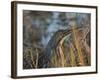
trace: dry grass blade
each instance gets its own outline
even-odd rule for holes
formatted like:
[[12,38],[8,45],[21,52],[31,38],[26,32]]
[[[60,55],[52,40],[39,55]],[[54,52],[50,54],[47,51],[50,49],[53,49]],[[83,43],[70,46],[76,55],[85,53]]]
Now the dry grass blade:
[[73,33],[73,37],[74,41],[77,51],[79,58],[79,62],[80,60],[79,65],[84,65],[84,61],[81,49],[80,45],[79,34],[78,36],[78,31],[73,28],[75,27],[72,27]]
[[36,61],[35,68],[39,67],[38,66],[38,59],[39,55],[38,54],[38,50],[36,48]]
[[73,44],[71,42],[70,47],[70,52],[71,62],[71,66],[76,66],[75,57],[74,50],[73,52],[74,48],[73,50]]
[[59,46],[59,50],[61,61],[61,66],[64,67],[64,63],[65,59],[64,61],[64,55],[63,51],[61,47],[63,46],[61,45]]

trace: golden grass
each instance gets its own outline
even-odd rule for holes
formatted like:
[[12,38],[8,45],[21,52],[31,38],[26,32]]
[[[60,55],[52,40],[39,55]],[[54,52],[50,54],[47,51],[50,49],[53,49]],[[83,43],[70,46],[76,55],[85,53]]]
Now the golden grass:
[[75,55],[74,50],[73,52],[74,48],[73,50],[73,45],[71,43],[70,48],[70,54],[71,62],[71,66],[76,66]]
[[78,31],[74,29],[76,27],[72,27],[73,33],[73,37],[74,41],[77,51],[79,57],[79,61],[80,61],[79,65],[84,65],[84,61],[81,49],[80,42],[79,35]]
[[[63,39],[62,37],[62,39],[59,43],[57,47],[51,51],[51,55],[52,53],[49,66],[52,67],[69,67],[80,66],[84,66],[86,63],[84,59],[85,59],[84,56],[86,53],[84,55],[84,51],[82,51],[83,49],[82,41],[80,37],[81,36],[78,30],[75,29],[75,25],[73,28],[72,26],[72,32],[70,36],[70,39],[67,39],[69,38],[65,36]],[[25,52],[27,56],[30,56],[30,59],[32,62],[31,66],[35,68],[38,68],[38,64],[39,54],[37,49],[35,50],[35,54],[32,53],[32,49],[26,49],[26,52]],[[69,40],[71,39],[73,40],[69,41],[68,45],[67,43],[68,47],[67,47],[68,49],[66,53],[65,49],[66,49],[63,44],[64,44],[64,41],[67,40],[67,41]],[[88,56],[88,61],[90,61],[90,54],[88,54],[89,58]],[[86,49],[87,52],[90,53],[89,50],[90,52],[90,47],[88,50]],[[87,43],[85,43],[84,46],[87,47]],[[67,62],[67,58],[69,58],[68,60]],[[69,57],[67,55],[68,53]]]

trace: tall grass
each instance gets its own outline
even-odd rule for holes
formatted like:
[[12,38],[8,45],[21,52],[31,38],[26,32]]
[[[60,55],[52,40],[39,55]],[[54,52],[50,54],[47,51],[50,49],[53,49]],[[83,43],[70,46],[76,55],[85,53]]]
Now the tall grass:
[[[75,29],[75,25],[73,28],[72,26],[72,32],[69,34],[71,34],[68,39],[68,35],[67,35],[61,39],[59,43],[56,48],[52,49],[51,52],[52,55],[51,56],[49,64],[49,67],[68,67],[83,66],[90,65],[90,46],[89,48],[86,42],[86,39],[85,41],[81,39],[82,35],[81,36],[79,31]],[[29,64],[30,66],[31,64],[31,68],[38,68],[39,53],[38,49],[35,49],[33,53],[33,51],[31,47],[30,49],[26,49],[25,54],[24,52],[25,56],[24,57],[26,58]],[[66,46],[63,45],[67,44],[66,45]],[[88,62],[85,61],[87,60]]]
[[24,56],[28,62],[28,63],[31,67],[32,68],[38,68],[38,58],[39,56],[37,48],[35,52],[37,53],[35,54],[33,53],[32,48],[27,48],[24,54]]

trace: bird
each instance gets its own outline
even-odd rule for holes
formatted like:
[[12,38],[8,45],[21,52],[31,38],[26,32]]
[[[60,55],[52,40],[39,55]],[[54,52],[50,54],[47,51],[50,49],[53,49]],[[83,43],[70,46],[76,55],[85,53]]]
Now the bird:
[[[64,30],[60,30],[56,31],[49,41],[45,49],[42,51],[40,57],[39,55],[38,64],[38,68],[49,68],[50,59],[52,54],[52,52],[51,54],[52,49],[56,48],[61,41],[64,40],[64,37],[71,33],[72,33],[73,30],[71,29],[73,28],[71,28]],[[80,30],[78,31],[82,30],[82,27],[77,27],[73,29],[75,30]]]

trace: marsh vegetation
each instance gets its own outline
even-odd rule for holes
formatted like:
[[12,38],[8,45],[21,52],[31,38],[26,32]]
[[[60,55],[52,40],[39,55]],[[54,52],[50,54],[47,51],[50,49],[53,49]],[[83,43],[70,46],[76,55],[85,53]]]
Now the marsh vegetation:
[[88,13],[84,13],[66,12],[58,12],[36,11],[24,10],[23,13],[23,51],[23,69],[27,69],[42,68],[48,68],[67,67],[71,67],[86,66],[90,66],[91,64],[91,22],[90,24],[91,20],[90,17],[92,16]]

